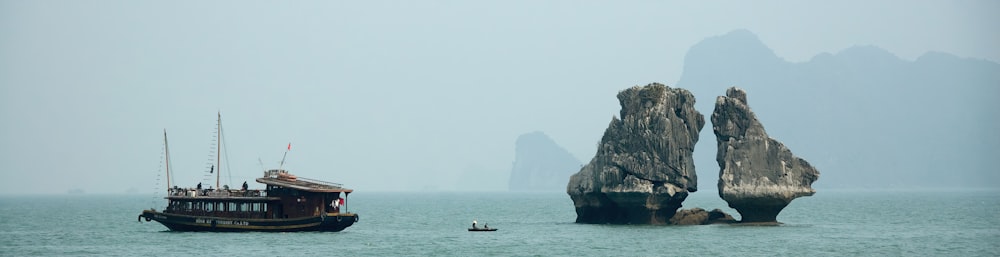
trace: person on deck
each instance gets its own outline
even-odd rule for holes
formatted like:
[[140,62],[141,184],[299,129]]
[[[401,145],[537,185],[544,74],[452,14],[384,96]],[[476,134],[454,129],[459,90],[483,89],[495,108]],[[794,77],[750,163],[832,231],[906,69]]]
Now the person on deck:
[[242,186],[242,190],[244,191],[248,190],[248,185],[246,181],[245,180]]

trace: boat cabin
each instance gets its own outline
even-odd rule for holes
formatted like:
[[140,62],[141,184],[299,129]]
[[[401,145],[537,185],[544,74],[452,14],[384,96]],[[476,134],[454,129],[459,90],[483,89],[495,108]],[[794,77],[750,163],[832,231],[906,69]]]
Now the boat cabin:
[[341,184],[297,177],[281,169],[266,170],[264,176],[255,180],[266,185],[266,190],[250,190],[245,187],[239,190],[223,189],[191,189],[171,188],[168,197],[168,204],[165,213],[195,216],[206,216],[226,218],[265,219],[284,219],[321,216],[323,214],[334,216],[346,211],[346,197],[354,190],[345,188]]

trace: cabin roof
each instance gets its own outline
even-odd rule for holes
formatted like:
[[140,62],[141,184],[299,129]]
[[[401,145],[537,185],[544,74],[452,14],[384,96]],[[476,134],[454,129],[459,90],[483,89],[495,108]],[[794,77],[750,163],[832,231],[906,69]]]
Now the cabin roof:
[[257,182],[268,185],[277,186],[310,192],[330,193],[337,192],[342,192],[349,193],[354,191],[352,189],[344,188],[339,184],[299,177],[293,180],[287,179],[267,177],[256,178]]

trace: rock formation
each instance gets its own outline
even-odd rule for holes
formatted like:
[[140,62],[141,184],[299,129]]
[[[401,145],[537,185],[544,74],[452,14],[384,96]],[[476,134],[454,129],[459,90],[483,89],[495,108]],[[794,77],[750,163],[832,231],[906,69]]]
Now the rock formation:
[[510,191],[555,191],[562,190],[567,183],[569,176],[580,168],[581,162],[557,144],[545,134],[541,132],[534,132],[521,135],[517,139],[515,146],[515,157],[510,175],[508,187]]
[[718,97],[711,118],[718,145],[717,161],[720,167],[718,187],[720,196],[742,215],[741,222],[775,222],[779,212],[795,198],[814,195],[815,191],[811,188],[811,184],[818,179],[819,172],[806,161],[793,155],[790,150],[777,140],[768,137],[763,127],[747,104],[746,92],[741,89],[733,87],[727,90],[726,95]]
[[736,222],[734,218],[730,215],[725,213],[719,209],[715,209],[711,211],[706,211],[701,208],[695,208],[691,209],[679,210],[669,221],[669,224],[674,225],[697,225],[720,224],[727,224]]
[[574,202],[578,217],[577,223],[651,224],[668,224],[688,194],[697,190],[697,179],[692,158],[692,153],[700,131],[705,123],[703,115],[694,109],[695,99],[689,91],[654,83],[642,87],[636,86],[619,92],[617,96],[621,105],[620,118],[613,117],[598,146],[597,152],[593,159],[577,173],[571,176],[566,191]]

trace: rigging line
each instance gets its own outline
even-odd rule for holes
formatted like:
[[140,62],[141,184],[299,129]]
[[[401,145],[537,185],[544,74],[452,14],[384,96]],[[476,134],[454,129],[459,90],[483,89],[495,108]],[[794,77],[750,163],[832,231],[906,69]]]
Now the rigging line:
[[154,186],[153,189],[150,201],[150,208],[155,208],[155,207],[157,192],[160,187],[160,172],[162,172],[162,165],[161,168],[157,174],[157,178]]
[[211,133],[211,139],[209,147],[206,165],[209,169],[207,173],[203,173],[203,177],[201,182],[205,185],[205,189],[211,187],[210,185],[211,177],[215,171],[216,167],[215,157],[216,153],[215,149],[216,151],[217,146],[215,141],[217,130],[213,129]]
[[162,173],[164,170],[164,165],[166,157],[167,150],[166,139],[164,145],[161,149],[161,156],[158,169],[156,173],[156,182],[154,183],[151,197],[150,202],[150,209],[155,208],[156,204],[156,199],[161,185],[160,184]]

